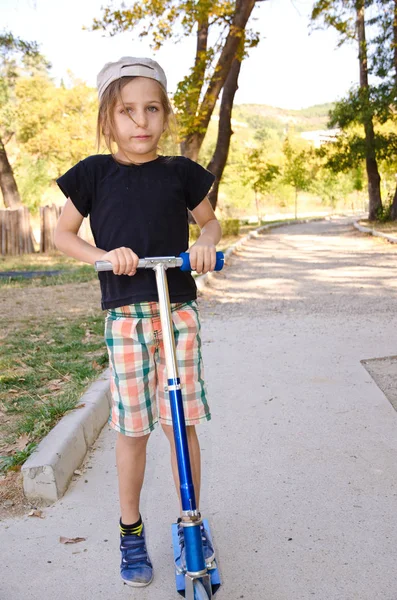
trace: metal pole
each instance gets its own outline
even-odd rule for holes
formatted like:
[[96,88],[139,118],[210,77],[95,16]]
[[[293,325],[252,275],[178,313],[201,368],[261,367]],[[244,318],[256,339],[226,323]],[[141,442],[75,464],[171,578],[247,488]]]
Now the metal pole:
[[160,315],[162,331],[168,383],[168,389],[172,415],[174,436],[180,483],[182,509],[188,516],[196,513],[196,504],[191,469],[184,414],[180,381],[178,373],[171,312],[166,274],[166,268],[165,264],[157,263],[154,268],[159,298]]

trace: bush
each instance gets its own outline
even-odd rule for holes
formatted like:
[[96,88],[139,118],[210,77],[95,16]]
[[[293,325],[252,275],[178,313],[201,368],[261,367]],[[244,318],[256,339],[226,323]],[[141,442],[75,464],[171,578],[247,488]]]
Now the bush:
[[392,206],[391,203],[390,203],[380,207],[377,211],[376,216],[376,220],[382,223],[385,223],[392,220],[391,217],[391,210]]
[[[223,236],[235,236],[239,235],[240,227],[240,223],[238,219],[221,219],[220,223],[222,230]],[[198,238],[200,234],[200,227],[196,224],[189,224],[189,234],[191,242],[195,242]]]
[[225,219],[220,221],[222,229],[223,235],[224,236],[235,236],[239,235],[240,227],[240,223],[238,219]]

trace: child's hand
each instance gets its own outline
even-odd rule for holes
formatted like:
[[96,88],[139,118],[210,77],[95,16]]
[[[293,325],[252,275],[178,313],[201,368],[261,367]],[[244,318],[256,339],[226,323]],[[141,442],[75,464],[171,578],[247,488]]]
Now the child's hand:
[[189,250],[191,268],[200,274],[204,274],[210,271],[214,270],[216,262],[216,249],[215,245],[211,244],[199,239]]
[[113,269],[113,273],[117,275],[127,275],[131,276],[135,275],[139,259],[139,258],[130,248],[120,247],[104,254],[101,258],[101,260],[108,261],[112,263]]

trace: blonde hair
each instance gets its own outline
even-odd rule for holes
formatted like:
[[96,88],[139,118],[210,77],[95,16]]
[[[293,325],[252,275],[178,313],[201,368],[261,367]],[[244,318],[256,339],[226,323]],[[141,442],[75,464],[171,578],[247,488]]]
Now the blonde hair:
[[[120,103],[124,105],[121,93],[124,87],[131,81],[136,78],[133,76],[119,78],[111,83],[103,93],[100,102],[97,120],[96,137],[97,150],[100,150],[102,140],[104,140],[107,148],[112,155],[115,154],[114,144],[118,145],[118,138],[115,124],[114,115],[116,104]],[[165,114],[165,129],[162,137],[166,138],[170,137],[174,146],[177,144],[176,139],[176,119],[169,99],[167,93],[161,84],[156,82],[159,87],[161,103]]]

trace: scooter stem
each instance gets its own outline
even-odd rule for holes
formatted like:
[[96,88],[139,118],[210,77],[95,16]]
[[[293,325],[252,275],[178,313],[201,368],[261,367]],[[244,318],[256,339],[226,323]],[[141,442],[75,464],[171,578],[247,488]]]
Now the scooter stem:
[[168,383],[168,389],[170,401],[177,461],[179,474],[182,509],[184,513],[193,514],[197,511],[191,468],[183,407],[181,388],[177,365],[171,312],[166,274],[166,268],[164,264],[159,263],[154,266],[159,299],[160,318],[163,335],[164,350]]

